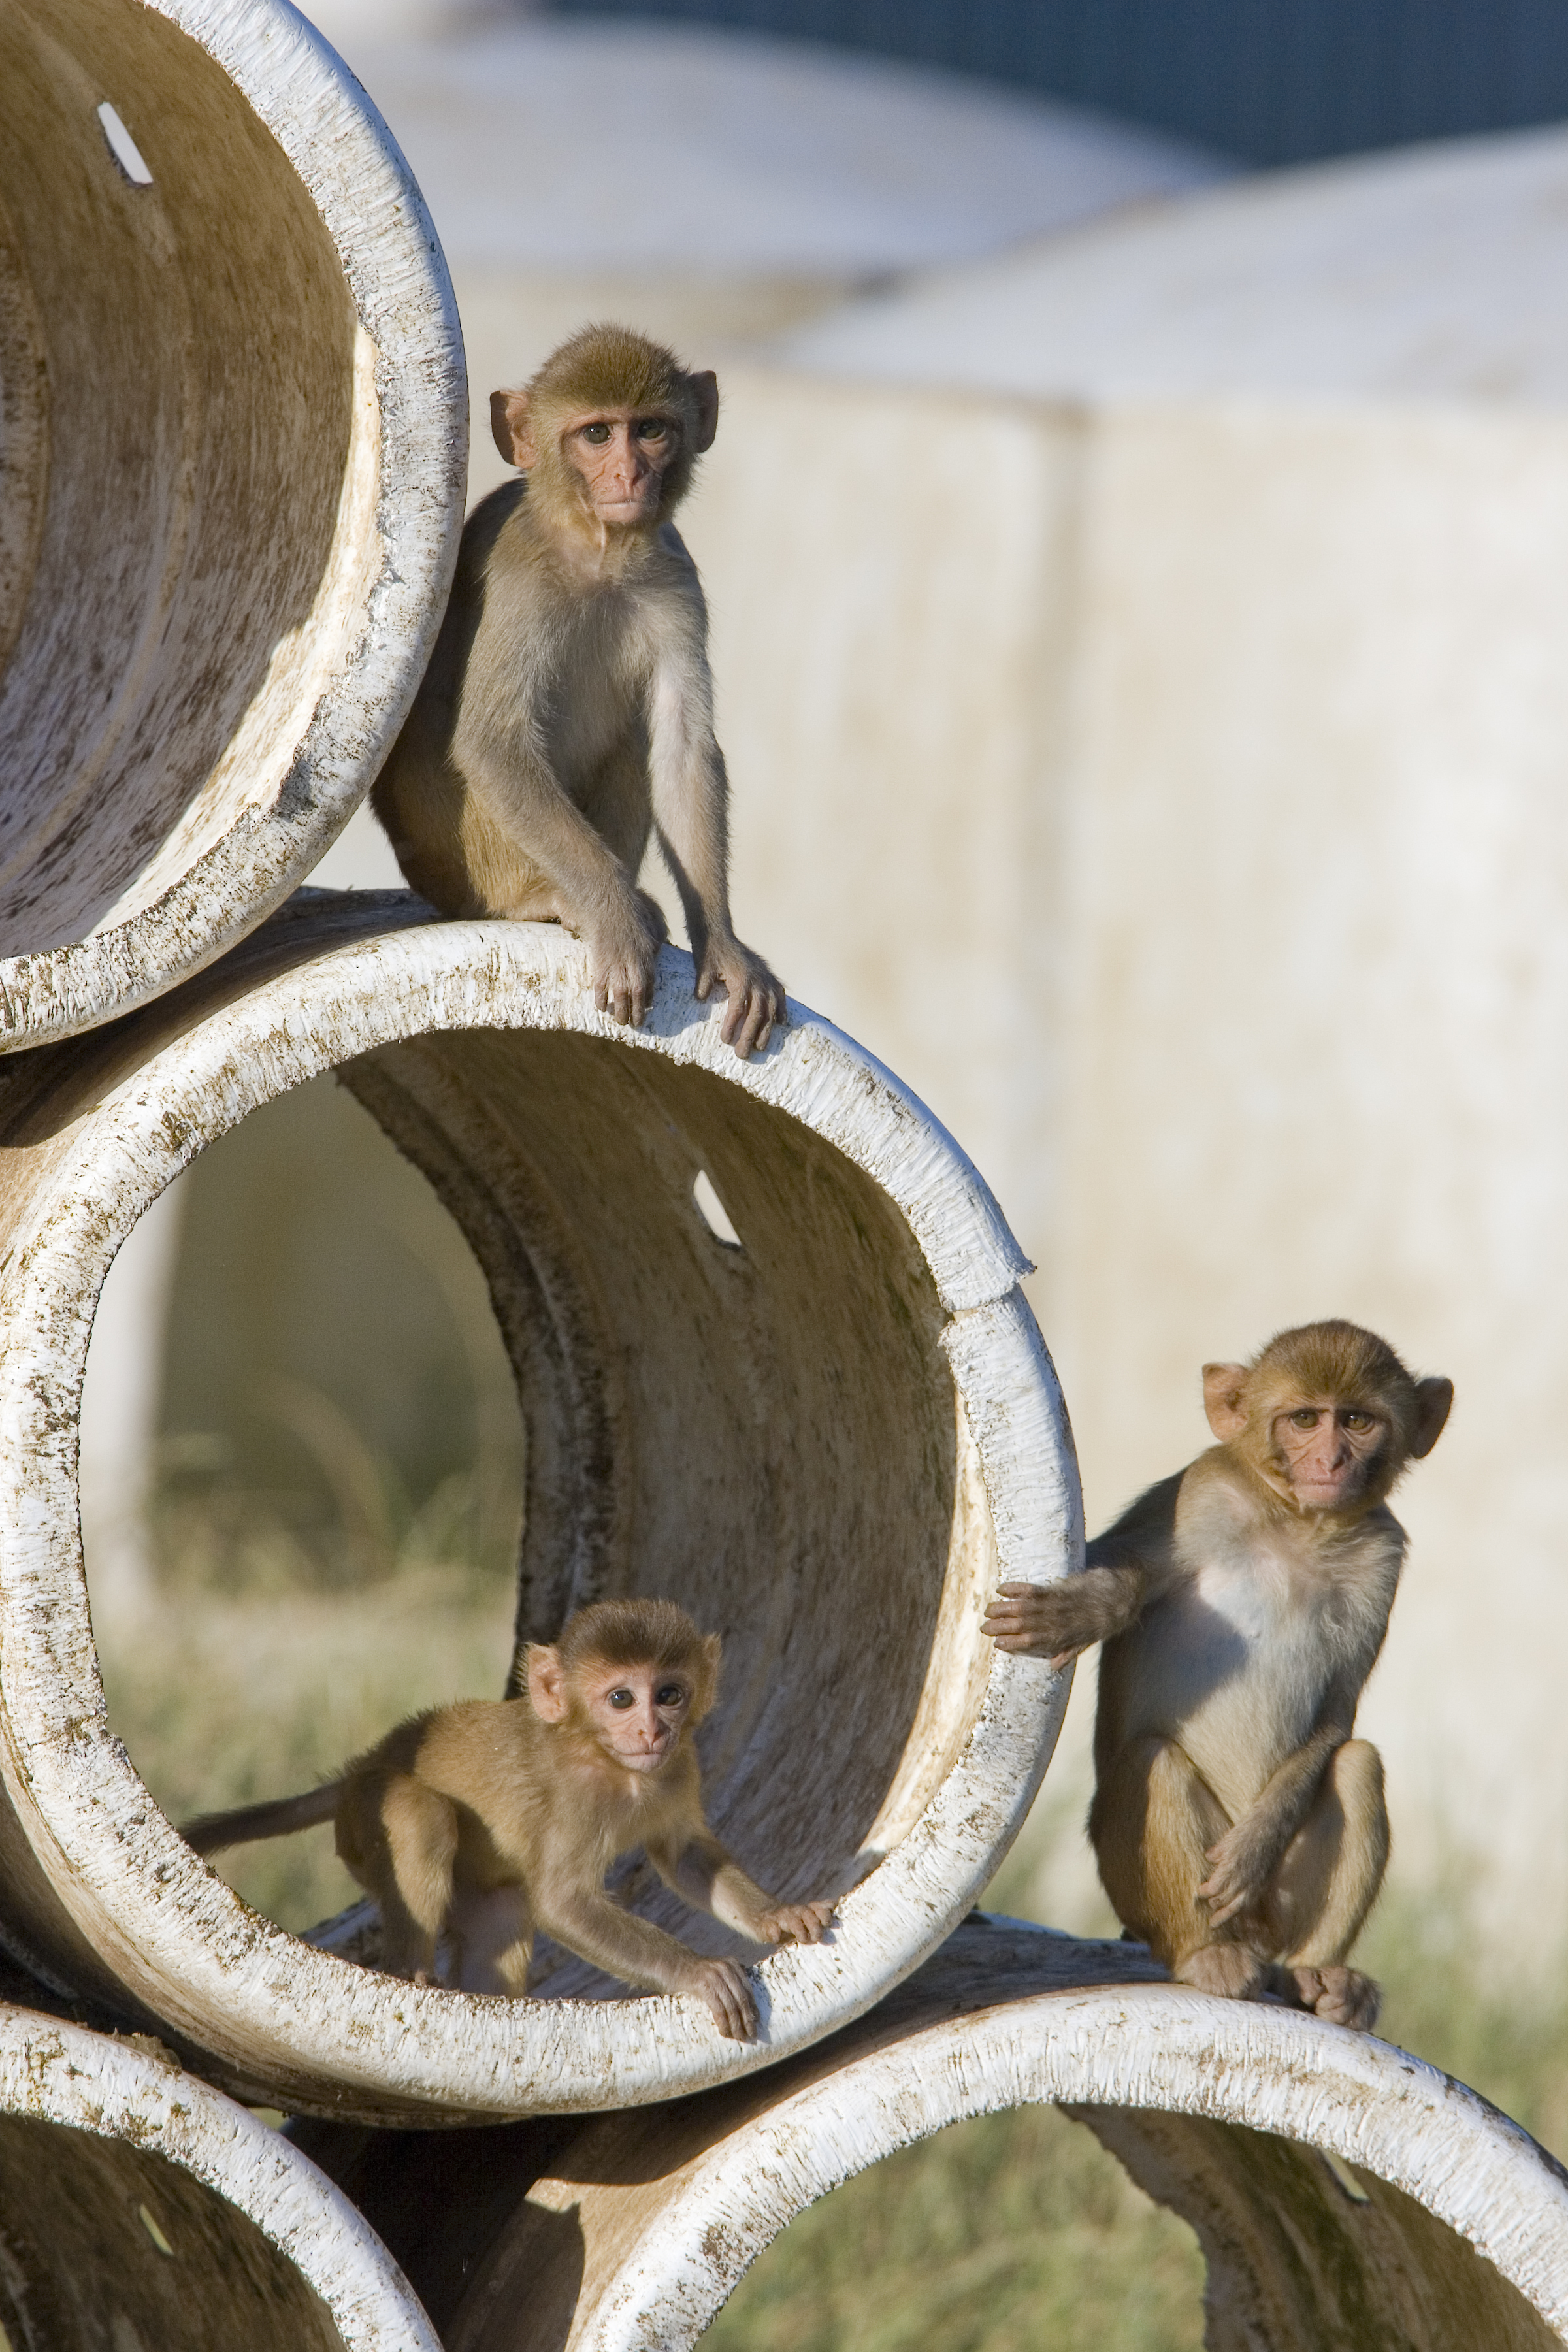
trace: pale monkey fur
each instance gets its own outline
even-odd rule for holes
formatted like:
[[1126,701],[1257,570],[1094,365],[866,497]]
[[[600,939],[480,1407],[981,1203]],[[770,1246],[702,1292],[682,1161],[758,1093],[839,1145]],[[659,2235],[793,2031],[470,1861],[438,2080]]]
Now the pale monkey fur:
[[[1251,1366],[1205,1366],[1205,1398],[1219,1444],[1138,1499],[1088,1550],[1085,1574],[1049,1587],[1007,1587],[987,1621],[1012,1648],[1060,1656],[1102,1641],[1095,1738],[1096,1791],[1089,1822],[1102,1880],[1119,1916],[1182,1979],[1222,1994],[1279,1992],[1338,2021],[1369,2026],[1376,2017],[1376,1987],[1344,1963],[1384,1876],[1390,1841],[1381,1760],[1374,1747],[1352,1736],[1358,1698],[1383,1644],[1405,1555],[1405,1535],[1383,1499],[1408,1461],[1435,1445],[1453,1398],[1447,1380],[1414,1381],[1386,1344],[1349,1323],[1326,1323],[1279,1335]],[[1327,1462],[1330,1422],[1339,1424],[1339,1465]]]
[[728,999],[721,1033],[743,1059],[788,1015],[784,992],[762,959],[735,938],[728,898],[727,775],[714,731],[705,602],[697,571],[670,519],[718,425],[719,394],[712,373],[688,373],[667,350],[626,330],[599,325],[570,338],[521,389],[491,395],[497,447],[527,478],[490,493],[466,523],[447,614],[415,704],[372,796],[407,881],[445,915],[560,921],[584,939],[595,1003],[622,1022],[640,1023],[651,1000],[664,916],[636,879],[653,830],[683,905],[702,1001],[717,987]]

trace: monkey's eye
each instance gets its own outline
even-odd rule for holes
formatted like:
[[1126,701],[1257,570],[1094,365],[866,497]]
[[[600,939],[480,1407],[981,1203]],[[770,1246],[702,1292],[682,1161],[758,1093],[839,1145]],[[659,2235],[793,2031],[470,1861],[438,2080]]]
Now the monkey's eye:
[[656,1695],[656,1705],[661,1707],[673,1708],[686,1704],[688,1694],[683,1686],[672,1683],[659,1687]]
[[648,441],[658,441],[668,437],[670,428],[667,421],[661,418],[649,418],[639,421],[636,428],[638,439]]
[[581,428],[583,439],[595,446],[602,446],[609,441],[612,429],[608,424],[595,421]]
[[1343,1417],[1344,1426],[1348,1429],[1359,1432],[1369,1430],[1374,1426],[1373,1418],[1371,1414],[1363,1412],[1352,1411],[1345,1413]]
[[1309,1430],[1316,1427],[1320,1418],[1319,1410],[1314,1408],[1301,1408],[1292,1412],[1290,1416],[1293,1424],[1300,1429]]
[[623,1686],[608,1693],[608,1702],[613,1707],[623,1711],[635,1704],[635,1694],[628,1687]]

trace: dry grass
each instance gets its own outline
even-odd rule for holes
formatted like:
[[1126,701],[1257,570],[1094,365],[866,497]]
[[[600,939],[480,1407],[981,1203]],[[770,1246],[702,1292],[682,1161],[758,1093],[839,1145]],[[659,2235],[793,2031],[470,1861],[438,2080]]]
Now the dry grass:
[[1051,2108],[1029,2108],[959,2125],[876,2166],[800,2216],[763,2254],[701,2340],[705,2352],[1196,2352],[1203,2341],[1203,2261],[1191,2230],[1146,2199],[1084,2128]]
[[[419,1566],[359,1590],[251,1590],[234,1596],[182,1583],[166,1589],[130,1624],[100,1620],[100,1644],[110,1722],[163,1810],[177,1822],[199,1811],[310,1788],[408,1713],[466,1695],[500,1695],[510,1656],[512,1594],[507,1582],[452,1566]],[[220,1854],[214,1864],[248,1903],[290,1929],[301,1930],[342,1909],[360,1893],[334,1855],[331,1827]]]

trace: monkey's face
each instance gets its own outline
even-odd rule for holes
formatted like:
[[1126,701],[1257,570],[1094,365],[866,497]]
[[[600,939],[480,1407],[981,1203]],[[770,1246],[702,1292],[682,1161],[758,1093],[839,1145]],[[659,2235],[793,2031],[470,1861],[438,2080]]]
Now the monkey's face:
[[580,1702],[599,1744],[620,1764],[637,1772],[653,1772],[672,1757],[691,1714],[692,1685],[689,1678],[677,1670],[645,1664],[630,1667],[591,1666],[580,1685]]
[[613,527],[636,528],[657,520],[666,475],[681,452],[683,439],[682,421],[672,414],[609,406],[573,416],[564,423],[558,440],[563,458],[581,480],[583,496],[597,521]]
[[1291,1398],[1276,1404],[1269,1424],[1274,1470],[1284,1478],[1300,1507],[1311,1511],[1342,1510],[1363,1500],[1382,1470],[1391,1437],[1391,1421],[1373,1403],[1321,1396]]

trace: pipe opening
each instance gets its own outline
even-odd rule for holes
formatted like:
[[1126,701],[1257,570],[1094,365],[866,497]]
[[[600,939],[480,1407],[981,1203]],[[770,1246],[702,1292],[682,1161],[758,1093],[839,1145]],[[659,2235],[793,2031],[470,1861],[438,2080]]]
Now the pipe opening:
[[[82,1449],[84,1548],[110,1724],[170,1819],[310,1788],[407,1715],[467,1696],[500,1696],[511,1653],[525,1444],[514,1379],[477,1261],[450,1214],[349,1093],[326,1075],[262,1108],[215,1143],[160,1202],[128,1240],[105,1282],[88,1355]],[[358,1900],[327,1826],[216,1856],[217,1874],[265,1916],[299,1934]]]
[[[744,2071],[852,2016],[939,1937],[989,1876],[1043,1765],[1066,1694],[1034,1663],[999,1659],[979,1630],[985,1595],[1003,1573],[1058,1573],[1077,1527],[1070,1445],[1047,1360],[1016,1286],[1022,1261],[972,1168],[888,1074],[805,1011],[759,1066],[737,1064],[692,996],[690,959],[666,950],[649,1024],[616,1034],[584,997],[579,947],[548,925],[430,923],[412,902],[308,894],[211,978],[90,1042],[27,1057],[0,1101],[11,1191],[0,1194],[0,1309],[10,1318],[0,1392],[22,1475],[0,1501],[4,1936],[26,1964],[148,2014],[244,2099],[384,2121],[618,2104]],[[277,1769],[274,1715],[287,1673],[315,1676],[310,1730],[328,1772],[409,1708],[377,1685],[396,1581],[364,1578],[395,1518],[357,1406],[308,1357],[277,1358],[240,1391],[252,1440],[317,1495],[364,1610],[328,1640],[342,1591],[293,1586],[268,1632],[237,1622],[246,1580],[210,1576],[181,1638],[219,1622],[216,1667],[177,1675],[183,1788],[135,1774],[145,1747],[100,1565],[88,1622],[76,1525],[88,1502],[75,1423],[91,1314],[106,1265],[157,1224],[159,1188],[188,1160],[166,1353],[193,1410],[164,1412],[174,1469],[205,1478],[222,1456],[213,1300],[236,1283],[258,1318],[281,1313],[277,1275],[256,1254],[269,1218],[300,1248],[302,1197],[267,1140],[330,1114],[331,1134],[303,1189],[310,1209],[337,1186],[336,1235],[306,1257],[300,1324],[352,1379],[389,1376],[396,1406],[408,1364],[384,1319],[418,1255],[363,1260],[356,1307],[342,1303],[342,1269],[377,1220],[351,1129],[408,1186],[466,1267],[506,1383],[521,1494],[515,1592],[497,1571],[484,1656],[418,1698],[501,1692],[512,1638],[552,1640],[573,1607],[610,1594],[668,1595],[724,1643],[719,1703],[697,1737],[709,1818],[740,1861],[780,1899],[843,1896],[832,1943],[761,1958],[762,2041],[723,2042],[700,2005],[637,1993],[541,1948],[531,1997],[510,2001],[399,1983],[300,1941],[315,1905],[275,1906],[289,1931],[239,1902],[170,1826],[218,1802],[209,1759],[249,1742],[250,1797],[296,1794],[316,1772]],[[729,1932],[659,1888],[632,1857],[624,1895],[699,1952],[737,1951]],[[248,1153],[249,1173],[202,1241],[202,1184]],[[453,1612],[435,1595],[420,1670],[452,1664]],[[744,1248],[724,1246],[694,1206],[704,1171]],[[428,1410],[418,1396],[392,1460],[407,1462]]]
[[467,404],[449,283],[408,169],[353,80],[281,0],[227,9],[213,0],[52,0],[49,8],[0,10],[0,370],[5,415],[0,499],[0,1053],[89,1027],[183,980],[253,927],[321,856],[354,808],[399,724],[437,627],[460,523]]
[[725,1247],[739,1250],[744,1246],[707,1171],[699,1170],[693,1184],[693,1198],[700,1213],[712,1234]]
[[134,185],[146,186],[153,184],[153,175],[132,137],[118,112],[110,103],[103,101],[97,110],[97,117],[111,152],[127,178]]

